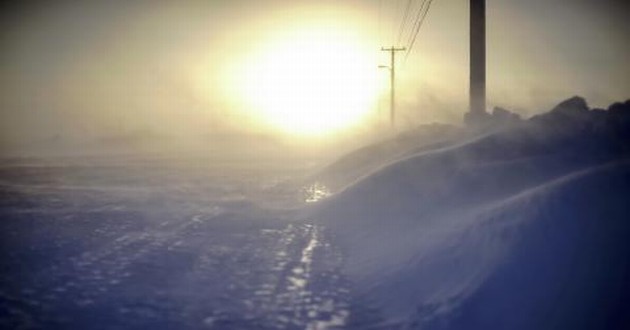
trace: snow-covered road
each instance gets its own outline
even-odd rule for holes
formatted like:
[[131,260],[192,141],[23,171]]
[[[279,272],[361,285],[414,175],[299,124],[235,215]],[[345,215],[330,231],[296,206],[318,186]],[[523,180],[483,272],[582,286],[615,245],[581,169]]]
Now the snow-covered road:
[[350,286],[341,272],[342,255],[330,242],[325,229],[313,222],[293,220],[289,211],[266,209],[251,201],[257,196],[267,195],[268,200],[258,202],[272,204],[294,195],[310,202],[318,196],[304,196],[304,191],[321,194],[320,188],[298,189],[254,182],[255,175],[214,177],[207,181],[197,178],[178,178],[176,173],[154,172],[122,168],[91,169],[67,167],[53,168],[43,167],[4,169],[1,185],[2,201],[0,207],[2,239],[0,285],[0,324],[3,328],[126,329],[302,329],[361,328],[377,319],[352,295]]

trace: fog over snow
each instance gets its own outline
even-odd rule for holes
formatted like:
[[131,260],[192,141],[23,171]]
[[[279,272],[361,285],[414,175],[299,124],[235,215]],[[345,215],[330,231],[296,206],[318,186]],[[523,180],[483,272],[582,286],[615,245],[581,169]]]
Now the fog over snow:
[[0,172],[2,235],[0,291],[0,323],[5,328],[248,329],[625,329],[630,323],[627,298],[629,266],[628,225],[630,102],[612,104],[607,110],[589,108],[584,99],[575,96],[548,112],[524,121],[498,110],[487,121],[492,125],[482,132],[447,126],[424,126],[352,152],[327,165],[321,161],[248,158],[199,159],[115,156],[105,158],[5,159]]
[[[495,109],[469,109],[469,0],[429,1],[304,0],[158,1],[57,1],[21,1],[0,6],[0,329],[150,329],[463,330],[630,329],[630,94],[630,47],[629,0],[515,0],[487,1],[487,103]],[[408,52],[397,51],[396,71],[383,47],[410,47]],[[396,109],[390,107],[390,79],[395,71]],[[467,109],[480,112],[464,126],[461,118]]]

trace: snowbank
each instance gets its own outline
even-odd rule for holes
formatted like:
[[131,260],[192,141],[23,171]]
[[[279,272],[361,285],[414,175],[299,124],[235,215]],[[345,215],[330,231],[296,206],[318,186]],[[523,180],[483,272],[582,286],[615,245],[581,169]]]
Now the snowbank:
[[630,287],[625,278],[630,274],[630,244],[623,239],[630,234],[630,224],[626,219],[630,209],[626,200],[630,190],[630,165],[624,161],[628,155],[630,103],[613,105],[609,111],[589,110],[582,98],[572,98],[560,104],[551,111],[509,129],[458,145],[425,151],[394,163],[366,176],[312,210],[311,216],[322,221],[346,253],[345,269],[363,295],[383,312],[386,322],[401,323],[425,329],[525,329],[568,328],[601,329],[630,324],[627,297]]
[[375,171],[384,165],[413,154],[444,147],[450,145],[462,137],[461,130],[453,126],[447,125],[432,124],[421,126],[413,130],[403,132],[392,138],[360,148],[343,156],[314,175],[310,180],[319,182],[326,185],[331,191],[336,191],[355,181],[362,176]]

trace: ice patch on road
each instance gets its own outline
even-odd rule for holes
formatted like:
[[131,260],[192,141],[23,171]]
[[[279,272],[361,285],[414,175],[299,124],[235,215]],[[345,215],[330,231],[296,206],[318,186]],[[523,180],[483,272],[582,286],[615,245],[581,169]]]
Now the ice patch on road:
[[326,185],[316,182],[309,185],[302,189],[303,198],[306,203],[314,203],[326,198],[330,196],[331,192]]

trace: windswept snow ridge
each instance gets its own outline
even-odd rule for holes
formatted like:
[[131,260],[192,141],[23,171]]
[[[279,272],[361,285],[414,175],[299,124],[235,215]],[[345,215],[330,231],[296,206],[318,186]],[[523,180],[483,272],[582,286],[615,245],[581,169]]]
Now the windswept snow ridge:
[[420,153],[389,165],[365,177],[311,211],[327,226],[345,254],[344,270],[359,291],[382,310],[386,320],[397,327],[427,329],[621,329],[630,324],[628,303],[630,267],[629,221],[630,167],[628,161],[630,102],[611,106],[610,111],[588,110],[583,99],[573,98],[562,103],[549,113],[508,129],[458,145]]

